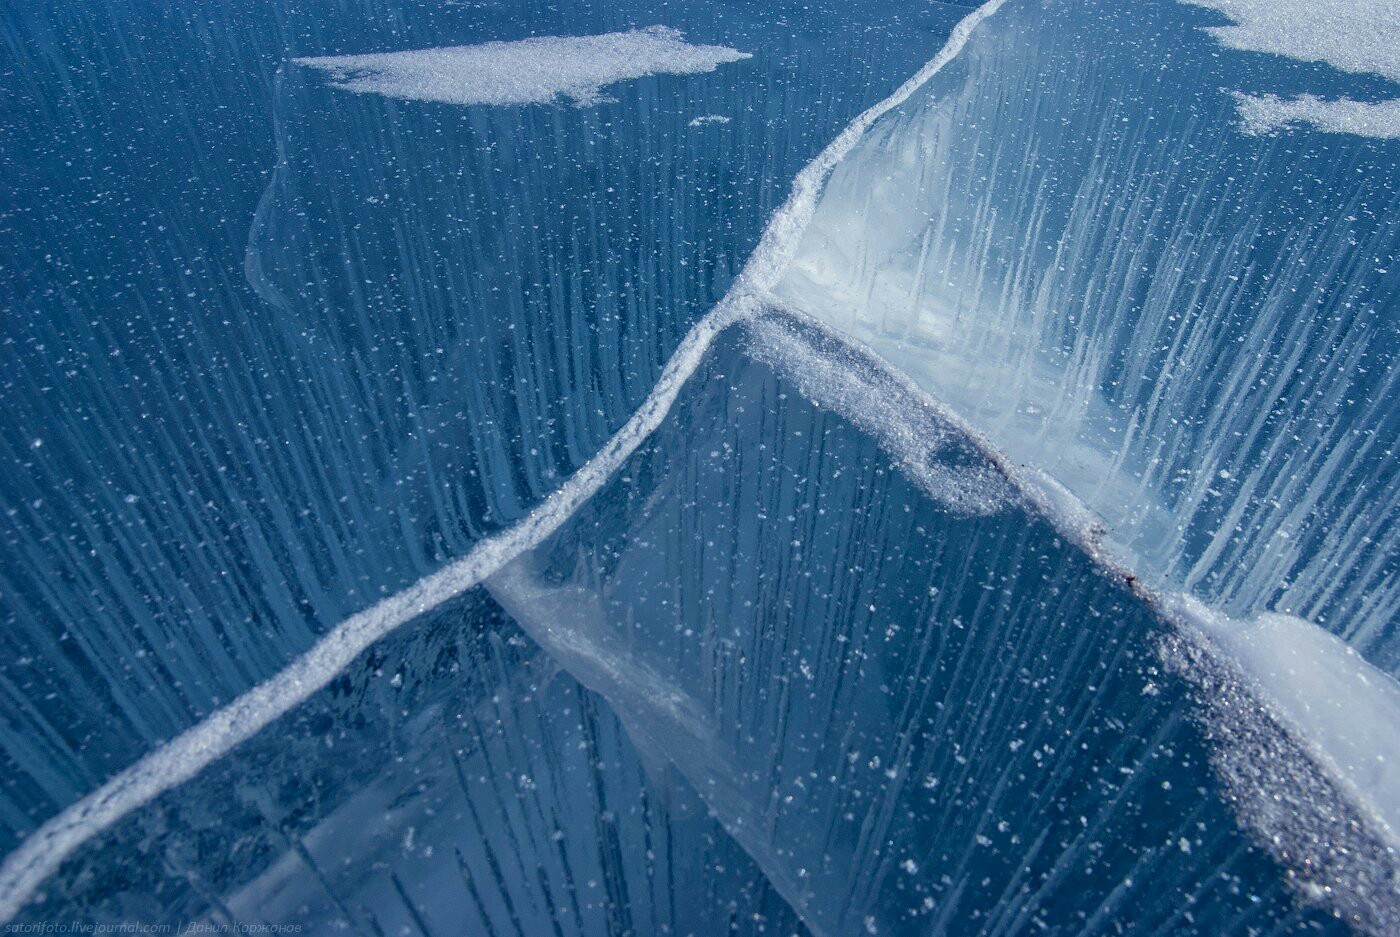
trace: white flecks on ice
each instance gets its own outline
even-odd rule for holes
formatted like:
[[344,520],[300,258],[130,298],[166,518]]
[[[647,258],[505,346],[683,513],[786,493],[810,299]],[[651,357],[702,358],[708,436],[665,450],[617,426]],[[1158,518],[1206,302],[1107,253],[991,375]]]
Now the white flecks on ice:
[[1222,645],[1273,712],[1296,730],[1293,737],[1308,749],[1310,755],[1325,765],[1333,782],[1344,788],[1353,805],[1363,812],[1374,830],[1400,851],[1400,683],[1370,664],[1341,639],[1304,620],[1287,614],[1265,613],[1249,621],[1231,619],[1208,610],[1200,601],[1178,594],[1163,601],[1169,615],[1194,625]]

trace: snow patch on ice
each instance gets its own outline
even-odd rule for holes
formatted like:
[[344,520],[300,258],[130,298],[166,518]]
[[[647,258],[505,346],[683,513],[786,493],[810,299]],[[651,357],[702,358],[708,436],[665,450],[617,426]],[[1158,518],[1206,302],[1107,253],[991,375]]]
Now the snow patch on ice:
[[1400,851],[1400,684],[1365,660],[1340,638],[1302,619],[1287,614],[1266,613],[1246,622],[1218,614],[1185,593],[1161,599],[1164,610],[1172,617],[1196,627],[1227,650],[1265,702],[1296,731],[1294,735],[1326,769],[1333,781],[1345,789],[1353,805],[1368,816],[1370,827]]
[[1266,848],[1288,867],[1290,883],[1303,901],[1329,906],[1359,932],[1380,935],[1400,932],[1400,706],[1400,688],[1339,639],[1289,614],[1265,614],[1247,622],[1224,617],[1184,594],[1155,597],[1154,602],[1179,629],[1162,647],[1166,664],[1196,686],[1214,744],[1213,766],[1231,790],[1233,807]]
[[[1183,2],[1220,11],[1235,22],[1231,25],[1206,28],[1222,44],[1238,50],[1269,53],[1303,61],[1324,63],[1345,72],[1377,75],[1400,83],[1400,20],[1393,0],[1335,0],[1323,4],[1312,0],[1183,0]],[[1348,99],[1328,101],[1309,93],[1289,100],[1272,95],[1235,94],[1246,133],[1268,132],[1298,124],[1308,124],[1325,132],[1346,133],[1390,139],[1400,138],[1400,98],[1372,104]]]
[[1400,82],[1400,22],[1393,0],[1331,0],[1322,4],[1314,0],[1183,0],[1190,4],[1217,10],[1234,21],[1234,25],[1210,27],[1206,30],[1223,44],[1239,50],[1271,53],[1305,61],[1322,62],[1347,72],[1372,73]]
[[1236,92],[1235,97],[1245,131],[1253,135],[1266,134],[1298,124],[1308,124],[1321,132],[1346,133],[1385,139],[1400,139],[1400,99],[1369,103],[1349,99],[1327,100],[1308,94],[1289,99],[1270,94],[1255,96]]
[[605,86],[654,74],[693,74],[713,71],[720,65],[750,58],[750,54],[720,45],[697,45],[686,42],[681,31],[666,27],[655,27],[583,37],[539,37],[522,40],[385,53],[295,58],[294,63],[327,72],[331,86],[359,93],[373,93],[396,98],[464,105],[518,105],[550,102],[563,95],[579,106],[590,106],[610,100],[601,92]]
[[688,122],[688,126],[693,127],[697,127],[712,124],[728,124],[731,120],[729,116],[711,114],[707,115],[697,116]]

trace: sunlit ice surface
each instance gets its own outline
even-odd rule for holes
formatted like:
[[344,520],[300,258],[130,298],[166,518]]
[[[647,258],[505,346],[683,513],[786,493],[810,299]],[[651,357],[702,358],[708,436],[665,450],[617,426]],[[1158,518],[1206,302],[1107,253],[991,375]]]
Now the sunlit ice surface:
[[1391,933],[1400,923],[1394,342],[1399,238],[1392,22],[1365,1],[1313,16],[1293,3],[1008,2],[969,6],[383,4],[157,8],[123,4],[5,12],[4,398],[5,512],[0,909],[12,921],[252,925],[372,933]]

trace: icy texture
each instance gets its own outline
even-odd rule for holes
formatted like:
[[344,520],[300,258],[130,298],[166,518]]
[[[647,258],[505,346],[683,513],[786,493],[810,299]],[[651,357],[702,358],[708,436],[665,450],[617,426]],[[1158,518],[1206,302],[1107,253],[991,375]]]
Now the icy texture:
[[[961,414],[1016,461],[1047,472],[1103,517],[1117,553],[1152,583],[1185,587],[1236,618],[1272,609],[1299,615],[1340,634],[1383,670],[1400,669],[1400,577],[1400,482],[1391,453],[1397,434],[1395,336],[1387,316],[1397,303],[1400,188],[1394,144],[1316,133],[1289,138],[1289,144],[1241,135],[1210,64],[1219,53],[1177,5],[1146,12],[1101,1],[1043,17],[1017,5],[989,22],[950,71],[876,128],[832,177],[792,272],[777,291],[786,301],[867,342]],[[1169,83],[1143,77],[1138,49],[1146,39],[1172,51]],[[1050,104],[1068,97],[1083,103],[1070,117]]]
[[[1400,84],[1400,20],[1392,0],[1330,0],[1324,4],[1308,0],[1181,0],[1222,12],[1234,23],[1229,26],[1211,26],[1208,31],[1223,44],[1236,49],[1269,53],[1309,62],[1320,62],[1347,72],[1376,74]],[[1345,98],[1327,100],[1310,93],[1286,99],[1272,94],[1259,95],[1239,94],[1240,115],[1251,132],[1266,132],[1302,122],[1324,131],[1387,138],[1400,137],[1400,98],[1373,103]],[[1395,94],[1393,85],[1384,93]]]
[[1233,21],[1232,25],[1209,27],[1210,35],[1232,48],[1271,53],[1305,61],[1323,62],[1343,71],[1380,74],[1400,83],[1400,25],[1390,0],[1332,0],[1321,4],[1307,0],[1182,0],[1188,3],[1220,11]]
[[[611,440],[647,398],[689,329],[722,297],[797,173],[858,113],[920,68],[965,10],[919,11],[916,17],[812,3],[801,19],[775,20],[769,7],[729,7],[721,25],[704,4],[666,21],[693,39],[754,50],[755,57],[703,75],[654,75],[615,87],[616,104],[509,108],[445,106],[342,93],[287,58],[385,41],[384,20],[357,7],[315,2],[288,11],[210,3],[179,11],[119,3],[109,7],[24,7],[5,10],[4,174],[3,281],[7,306],[0,389],[4,410],[0,662],[1,851],[288,665],[330,631],[522,520]],[[395,45],[424,48],[530,35],[608,34],[659,18],[652,4],[525,4],[394,9]],[[689,128],[690,119],[711,112],[733,117],[726,127]],[[230,739],[244,737],[258,721],[236,720]]]
[[[877,440],[742,353],[742,343],[723,337],[664,425],[618,476],[552,539],[487,581],[492,596],[575,677],[607,699],[641,749],[670,760],[817,934],[1092,933],[1111,927],[1154,933],[1227,933],[1342,928],[1322,904],[1295,908],[1286,883],[1313,884],[1308,868],[1286,873],[1237,826],[1211,768],[1212,748],[1191,715],[1190,683],[1162,668],[1157,647],[1170,633],[1140,601],[1016,499],[972,516],[928,497],[920,475],[881,452]],[[926,460],[960,473],[976,467],[995,477],[976,447],[915,397],[894,397],[913,426],[934,426]],[[869,363],[789,321],[780,325],[807,354],[870,383],[885,380]],[[1351,897],[1390,887],[1389,881],[1348,880]],[[771,331],[757,331],[752,344],[771,356]],[[1285,745],[1275,757],[1297,761]]]
[[939,413],[929,413],[925,419],[909,419],[910,413],[920,409],[895,379],[879,372],[852,370],[848,361],[821,355],[788,328],[770,318],[755,323],[753,355],[792,382],[805,398],[820,406],[834,410],[876,439],[900,468],[930,498],[955,514],[995,514],[1014,496],[1011,487],[990,464],[949,462],[947,449],[956,449],[959,442]]
[[334,87],[361,93],[372,93],[398,98],[463,105],[481,104],[512,105],[548,102],[565,95],[579,106],[591,106],[607,100],[601,88],[622,81],[655,74],[691,74],[712,71],[720,65],[752,57],[733,48],[687,44],[679,31],[664,26],[596,36],[531,38],[517,41],[387,53],[296,58],[294,63],[327,72]]
[[292,717],[187,785],[122,821],[54,877],[19,922],[78,919],[91,923],[300,924],[304,933],[461,934],[804,933],[794,914],[675,774],[651,777],[610,711],[546,658],[489,600],[476,591],[351,662],[335,685],[317,694]]
[[1373,103],[1343,100],[1329,101],[1307,93],[1291,100],[1268,94],[1259,96],[1236,94],[1241,117],[1247,132],[1257,134],[1267,133],[1296,124],[1308,124],[1323,132],[1346,133],[1390,139],[1400,138],[1400,99]]
[[[621,35],[656,11],[571,6],[374,11],[316,3],[262,20],[216,9],[137,22],[118,9],[5,14],[7,48],[45,51],[12,71],[38,183],[0,230],[21,262],[5,279],[28,316],[5,346],[7,528],[3,836],[0,911],[29,919],[282,921],[383,933],[874,932],[1393,932],[1399,925],[1392,779],[1394,685],[1338,640],[1291,616],[1227,618],[1294,601],[1388,667],[1395,661],[1391,359],[1370,316],[1391,301],[1393,158],[1346,142],[1325,180],[1253,164],[1278,143],[1237,137],[1218,79],[1182,110],[1141,66],[1143,48],[1167,48],[1198,67],[1217,54],[1185,13],[1104,4],[1068,13],[990,2],[968,15],[929,62],[960,9],[914,16],[804,4],[799,25],[768,8],[696,6],[685,32],[756,52],[718,72],[639,76],[602,103],[590,81],[563,88],[596,107],[499,108],[343,94],[285,55],[363,47],[368,34],[417,50],[524,35]],[[43,146],[70,107],[145,160],[144,125],[170,128],[152,85],[184,108],[171,180],[211,170],[220,201],[151,200],[152,240],[115,238],[150,178],[113,171],[121,147]],[[1320,516],[1273,596],[1255,529],[1285,530],[1276,513]],[[276,159],[268,176],[223,167],[267,164],[257,120],[221,149],[230,100],[269,120]],[[1257,410],[1256,378],[1280,404],[1238,443],[1228,419]],[[173,48],[218,76],[191,89],[167,77]],[[1159,350],[1174,321],[1157,300],[1191,311],[1198,330]],[[841,337],[835,325],[898,360],[918,383]],[[1314,197],[1291,216],[1255,188]],[[1297,295],[1316,273],[1317,318],[1297,316]],[[129,73],[132,101],[109,102],[111,68]],[[1143,585],[1190,585],[1215,607]],[[1331,354],[1306,384],[1303,354]]]
[[[976,34],[958,64],[874,128],[833,176],[787,280],[775,290],[782,300],[861,340],[928,389],[1017,463],[1044,473],[1102,518],[1102,545],[1083,539],[1187,634],[1206,634],[1214,664],[1195,657],[1187,669],[1226,668],[1232,678],[1208,683],[1206,709],[1222,728],[1221,769],[1242,816],[1288,864],[1316,869],[1321,894],[1357,894],[1372,931],[1394,927],[1400,874],[1396,758],[1400,754],[1399,619],[1400,495],[1393,453],[1397,437],[1395,338],[1400,181],[1394,144],[1300,133],[1290,146],[1240,135],[1211,62],[1219,56],[1180,9],[1103,2],[1046,12],[1015,3]],[[1143,74],[1141,49],[1163,48],[1170,81]],[[1082,103],[1071,116],[1053,104],[1066,99]]]
[[1400,849],[1400,734],[1394,730],[1400,709],[1400,684],[1369,665],[1337,638],[1293,616],[1265,614],[1250,622],[1230,622],[1228,627],[1211,629],[1247,671],[1273,690],[1269,697],[1279,709],[1281,717],[1297,729],[1297,738],[1312,746],[1314,756],[1324,760],[1330,775],[1351,788],[1345,795],[1361,807],[1386,840]]

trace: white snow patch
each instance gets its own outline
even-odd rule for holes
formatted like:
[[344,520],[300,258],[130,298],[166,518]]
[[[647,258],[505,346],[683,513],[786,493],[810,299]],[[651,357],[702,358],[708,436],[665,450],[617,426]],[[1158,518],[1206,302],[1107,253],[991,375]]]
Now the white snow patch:
[[1183,594],[1153,597],[1164,614],[1178,625],[1177,637],[1163,642],[1164,661],[1198,688],[1215,750],[1211,763],[1231,791],[1232,806],[1241,820],[1254,830],[1260,843],[1289,867],[1289,882],[1305,902],[1325,904],[1359,932],[1378,935],[1400,933],[1400,837],[1400,687],[1335,636],[1291,615],[1268,613],[1247,622],[1228,618]]
[[1244,130],[1251,135],[1269,134],[1296,124],[1308,124],[1321,132],[1346,133],[1385,139],[1400,139],[1400,98],[1372,104],[1349,99],[1325,100],[1309,93],[1289,100],[1272,94],[1256,96],[1235,92],[1236,99]]
[[693,127],[703,126],[709,124],[726,124],[730,122],[731,118],[727,116],[711,114],[709,115],[698,116],[689,121],[688,126]]
[[1292,737],[1309,750],[1309,754],[1327,768],[1330,779],[1344,789],[1353,805],[1366,816],[1372,829],[1400,850],[1400,683],[1366,661],[1342,639],[1302,619],[1282,613],[1266,613],[1248,621],[1226,618],[1185,593],[1162,597],[1162,606],[1169,616],[1200,629],[1229,652],[1265,703],[1296,730]]
[[1231,25],[1206,28],[1221,43],[1235,49],[1270,53],[1304,61],[1322,62],[1347,72],[1376,74],[1400,82],[1400,18],[1393,0],[1182,0],[1187,3],[1220,11],[1235,22]]
[[295,58],[294,63],[327,72],[332,87],[405,99],[464,105],[518,105],[550,102],[563,95],[579,106],[590,106],[609,100],[602,92],[603,86],[655,74],[693,74],[713,71],[720,65],[752,57],[728,46],[688,44],[680,31],[662,25],[641,29],[583,37],[539,37],[513,41],[385,53]]
[[[1319,62],[1350,73],[1373,74],[1400,83],[1400,20],[1394,0],[1185,0],[1181,2],[1217,10],[1234,21],[1233,25],[1206,28],[1222,44],[1238,50],[1269,53],[1302,61]],[[1289,100],[1272,95],[1235,94],[1246,133],[1267,133],[1290,125],[1309,124],[1319,130],[1391,139],[1400,138],[1400,99],[1369,103],[1346,99],[1327,101],[1309,93]]]

